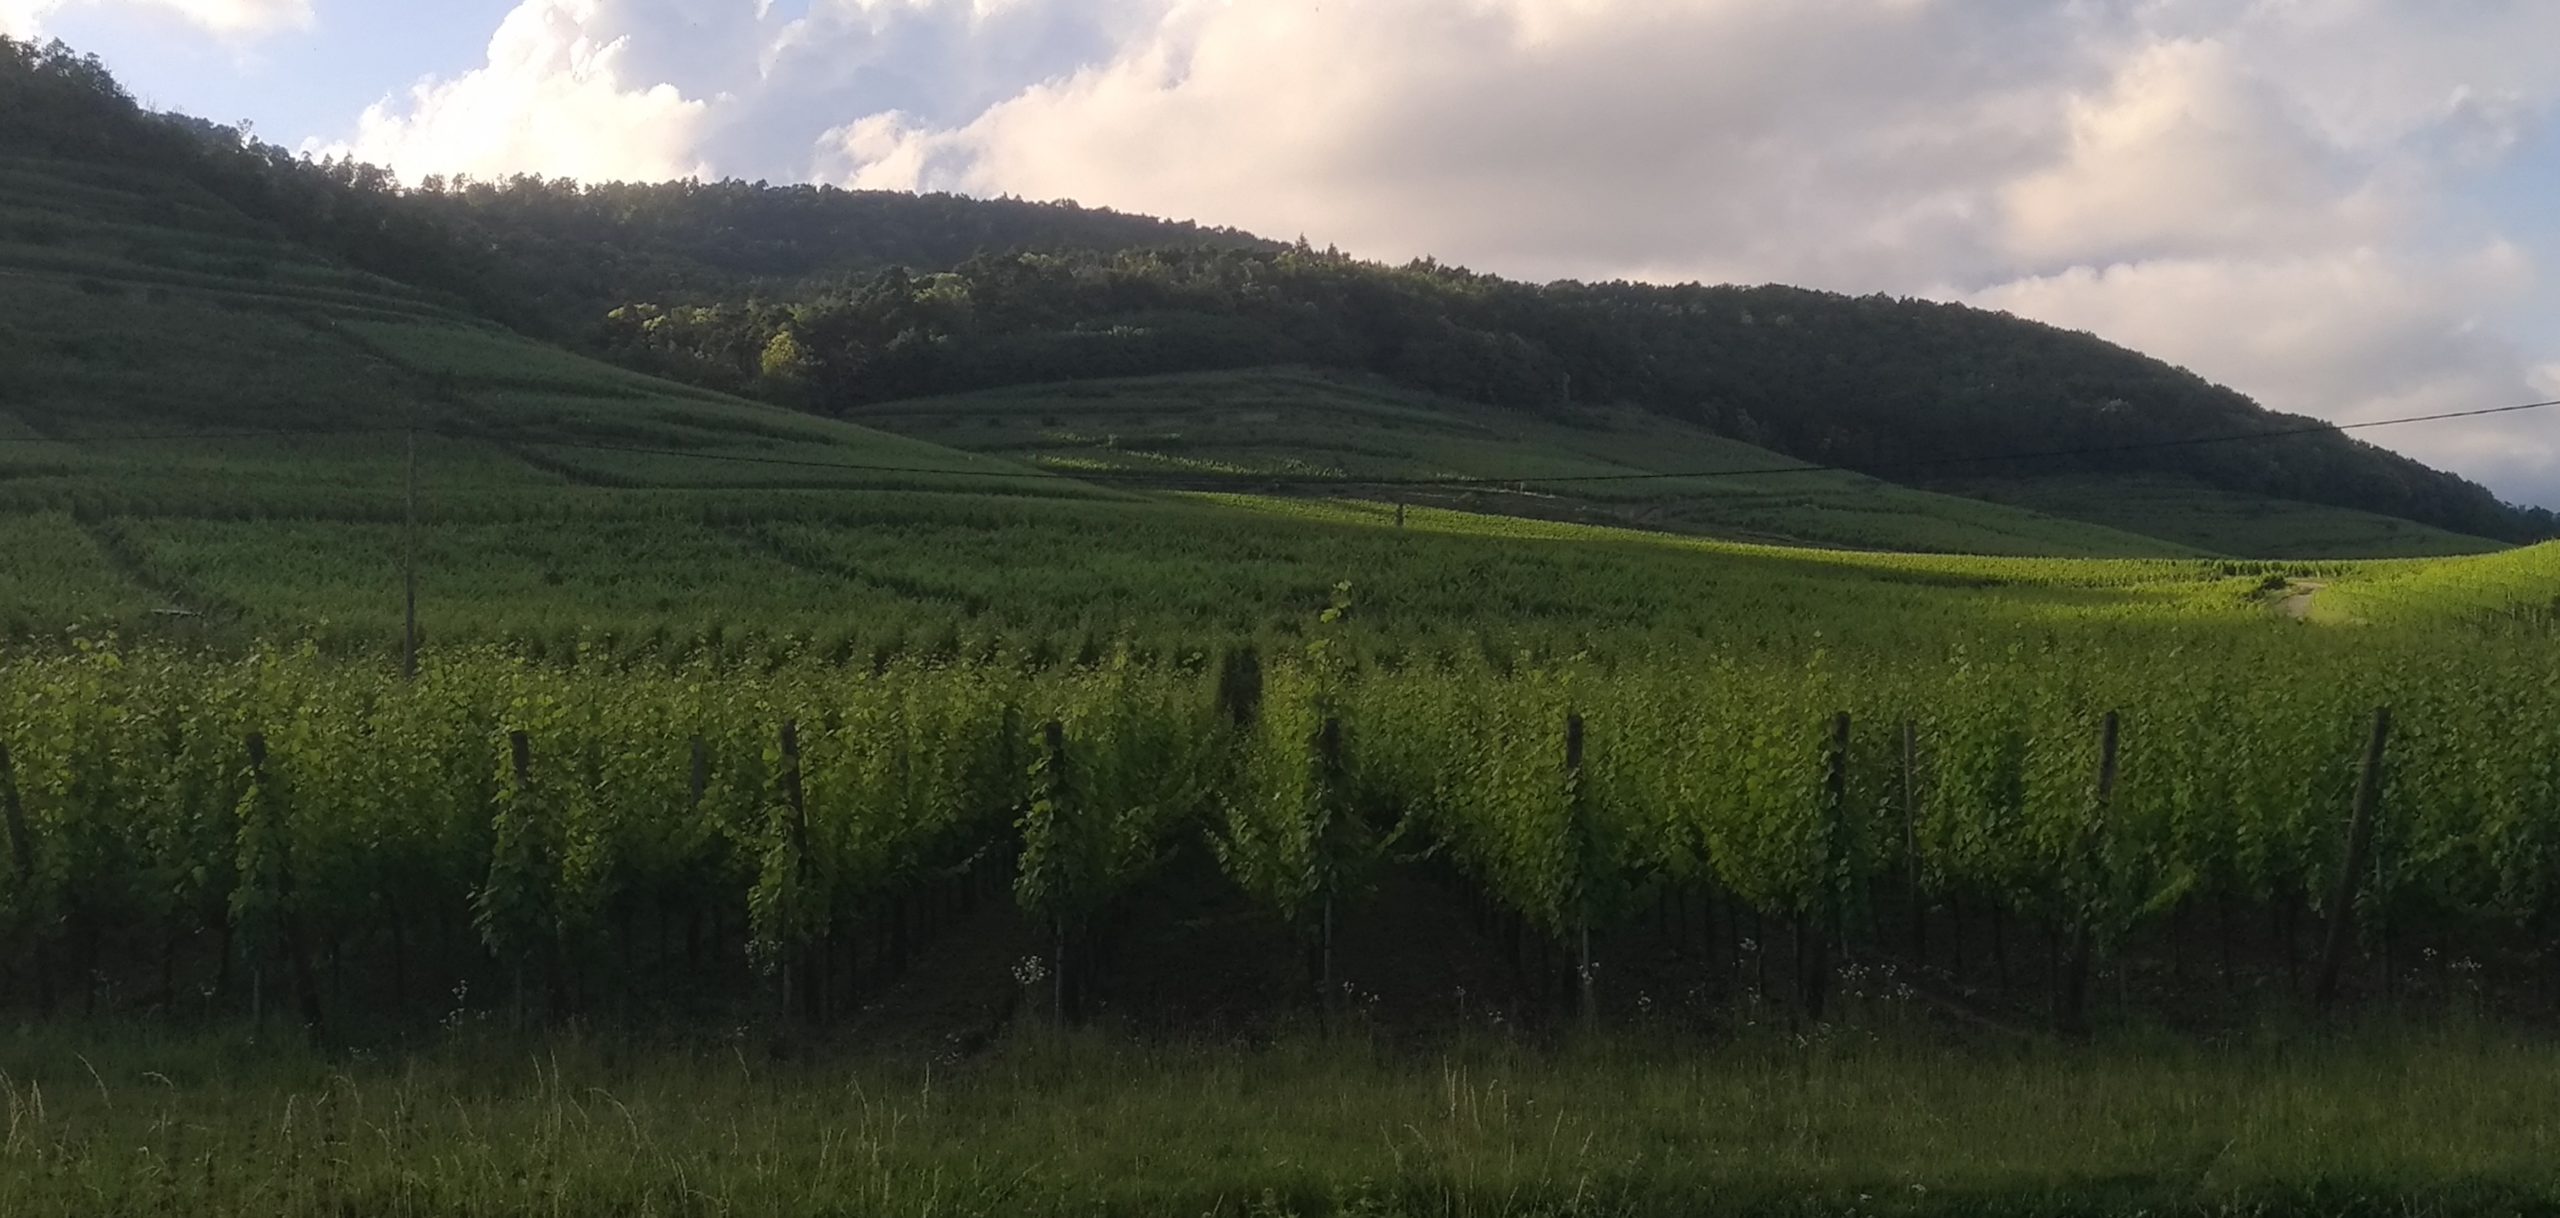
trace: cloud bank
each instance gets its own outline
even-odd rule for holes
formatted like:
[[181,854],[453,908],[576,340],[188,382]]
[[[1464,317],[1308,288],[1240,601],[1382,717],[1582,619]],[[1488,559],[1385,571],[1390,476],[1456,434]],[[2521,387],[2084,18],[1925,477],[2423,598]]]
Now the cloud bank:
[[23,39],[41,37],[45,19],[55,12],[77,7],[120,8],[173,17],[221,36],[244,37],[312,26],[314,18],[310,0],[0,0],[0,32]]
[[[409,173],[525,171],[596,178],[719,175],[1065,198],[1327,241],[1391,261],[1425,254],[1518,277],[1786,282],[1962,300],[2094,332],[2196,369],[2277,407],[2344,421],[2526,400],[2560,382],[2560,351],[2518,341],[2536,330],[2537,240],[2560,249],[2560,232],[2506,233],[2482,209],[2560,101],[2560,82],[2536,62],[2560,37],[2560,7],[2536,0],[2487,0],[2454,8],[2362,0],[1796,0],[711,0],[525,0],[493,36],[485,66],[383,99],[337,146]],[[2490,423],[2393,429],[2370,437],[2479,478],[2510,497],[2560,505],[2560,421],[2525,414]]]

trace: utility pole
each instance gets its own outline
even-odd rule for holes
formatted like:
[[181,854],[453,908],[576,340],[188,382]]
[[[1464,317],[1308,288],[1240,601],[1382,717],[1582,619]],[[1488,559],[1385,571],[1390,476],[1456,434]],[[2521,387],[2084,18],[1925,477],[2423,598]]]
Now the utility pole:
[[417,429],[413,424],[406,432],[405,517],[403,540],[403,557],[405,608],[403,661],[403,679],[414,680],[417,674],[418,629],[417,623]]

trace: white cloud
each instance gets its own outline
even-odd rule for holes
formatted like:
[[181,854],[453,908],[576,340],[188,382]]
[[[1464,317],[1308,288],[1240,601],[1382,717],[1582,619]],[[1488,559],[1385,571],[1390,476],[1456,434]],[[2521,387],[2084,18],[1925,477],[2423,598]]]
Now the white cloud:
[[55,12],[74,7],[117,8],[152,12],[174,17],[218,35],[244,37],[312,26],[314,17],[310,0],[0,0],[0,31],[25,39],[42,35],[44,19]]
[[[1968,185],[2033,165],[2047,136],[2024,93],[2043,66],[2003,46],[2052,23],[2025,5],[2003,26],[1980,28],[1946,6],[1875,0],[1817,0],[1795,5],[1526,0],[1450,5],[1424,0],[1376,0],[1362,5],[1184,3],[1110,61],[1029,88],[960,126],[907,131],[905,147],[839,157],[840,177],[861,184],[1064,196],[1291,235],[1302,231],[1381,258],[1433,255],[1532,277],[1775,275],[1842,284],[1933,269],[1941,247],[1978,244],[1982,197]],[[939,178],[908,173],[917,164],[942,168]],[[1819,131],[1819,147],[1791,137]]]
[[2009,246],[2022,262],[2082,264],[2128,254],[2215,253],[2255,256],[2358,242],[2384,233],[2397,218],[2394,206],[2360,164],[2290,119],[2272,88],[2251,76],[2236,50],[2221,42],[2180,40],[2150,45],[2130,55],[2101,93],[2071,97],[2066,105],[2068,139],[2058,160],[2009,183],[2001,192]]
[[438,173],[493,177],[520,170],[594,180],[679,178],[704,172],[701,148],[712,101],[688,97],[673,85],[628,72],[632,36],[594,28],[603,0],[531,0],[510,13],[490,40],[487,65],[450,80],[421,81],[398,105],[387,100],[365,110],[350,141],[322,150],[391,165],[415,177]]
[[665,178],[691,174],[798,179],[811,174],[820,136],[870,116],[913,114],[917,123],[943,123],[978,112],[1032,81],[1107,53],[1133,24],[1150,20],[1161,0],[815,0],[786,13],[770,0],[524,0],[503,19],[482,66],[449,78],[430,78],[367,109],[352,137],[313,141],[311,147],[390,164],[412,179],[431,173],[533,173],[591,178]]
[[[525,0],[493,41],[488,65],[375,106],[350,144],[402,168],[653,177],[696,172],[1057,197],[1311,238],[1390,260],[1426,254],[1518,277],[1762,280],[1985,301],[2153,350],[2280,406],[2346,420],[2406,405],[2483,405],[2511,398],[2560,355],[2500,336],[2528,332],[2533,259],[2471,199],[2552,115],[2560,84],[2539,61],[2560,36],[2560,7],[2545,0],[2480,0],[2457,11],[2377,0],[1798,0],[814,0],[788,18],[764,0]],[[2560,503],[2560,458],[2530,415],[2492,423],[2376,433],[2393,446],[2455,463],[2506,492]]]

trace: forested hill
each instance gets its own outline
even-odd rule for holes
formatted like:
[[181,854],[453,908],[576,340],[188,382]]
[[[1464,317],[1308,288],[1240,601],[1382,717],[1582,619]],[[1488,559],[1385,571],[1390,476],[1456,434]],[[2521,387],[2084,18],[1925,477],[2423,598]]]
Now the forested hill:
[[1059,203],[736,182],[585,185],[518,174],[501,181],[435,178],[408,189],[380,167],[340,159],[308,160],[236,128],[140,108],[97,58],[0,36],[0,156],[49,157],[177,172],[223,201],[275,226],[277,235],[317,247],[363,269],[451,295],[515,327],[553,338],[587,337],[609,310],[634,299],[686,301],[809,296],[892,267],[948,267],[988,251],[1219,246],[1272,249],[1278,245],[1240,232]]
[[803,300],[894,267],[948,268],[988,251],[1181,248],[1207,245],[1270,250],[1279,246],[1241,232],[1059,203],[729,181],[586,185],[519,175],[501,182],[429,178],[408,200],[491,254],[518,299],[559,328],[582,334],[612,309],[635,300],[717,301],[769,297]]
[[[992,385],[1291,363],[1361,371],[1450,397],[1571,418],[1582,406],[1632,404],[1794,456],[1908,481],[2076,473],[2171,473],[2222,489],[2373,511],[2482,536],[2521,540],[2550,533],[2551,515],[2508,507],[2480,486],[2332,430],[2265,442],[2193,444],[2196,438],[2320,427],[2316,420],[2275,414],[2196,375],[2094,337],[1959,305],[1778,287],[1522,284],[1425,262],[1395,269],[1301,247],[1277,251],[1202,249],[986,256],[939,274],[889,273],[866,285],[794,301],[678,306],[639,302],[610,314],[601,340],[621,359],[725,387],[794,397],[820,410]],[[1981,462],[1982,455],[2067,452],[2082,455]]]
[[[1289,364],[1365,372],[1448,397],[1572,418],[1585,406],[1635,406],[1798,457],[1919,483],[2058,474],[2163,474],[2227,491],[2379,512],[2473,535],[2521,541],[2555,532],[2553,514],[2504,505],[2482,487],[2334,431],[2240,444],[2188,440],[2313,426],[2169,365],[2094,337],[1957,305],[1776,287],[1520,284],[1426,261],[1395,268],[1240,233],[1063,205],[728,183],[588,186],[527,178],[404,188],[373,166],[309,162],[206,122],[140,111],[94,59],[8,42],[0,56],[0,151],[172,168],[289,237],[527,330],[578,343],[651,371],[836,414],[877,401],[1012,384]],[[1982,455],[2080,453],[1980,463]]]

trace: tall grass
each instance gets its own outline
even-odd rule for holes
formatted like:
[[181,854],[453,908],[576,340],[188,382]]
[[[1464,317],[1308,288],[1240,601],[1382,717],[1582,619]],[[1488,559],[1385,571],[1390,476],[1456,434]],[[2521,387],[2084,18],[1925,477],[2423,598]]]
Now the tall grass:
[[1232,1215],[2435,1213],[2539,1211],[2560,1203],[2560,1128],[2549,1119],[2560,1049],[2487,1031],[2383,1032],[2280,1044],[1963,1048],[1851,1034],[1706,1045],[1624,1041],[1553,1051],[1488,1040],[1419,1052],[1344,1041],[1150,1048],[1086,1038],[1005,1045],[975,1060],[733,1040],[658,1046],[573,1034],[526,1040],[462,1030],[401,1052],[334,1054],[121,1027],[53,1027],[0,1036],[0,1212],[20,1218],[78,1214],[1036,1214]]

